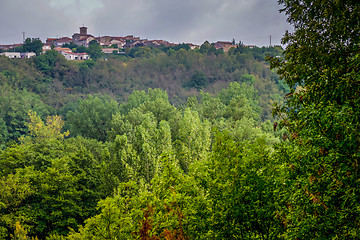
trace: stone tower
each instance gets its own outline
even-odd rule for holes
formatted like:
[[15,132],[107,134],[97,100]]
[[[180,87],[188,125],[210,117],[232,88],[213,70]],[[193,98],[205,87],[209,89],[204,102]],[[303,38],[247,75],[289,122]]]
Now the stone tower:
[[80,28],[80,35],[87,35],[87,27],[83,27],[85,26],[81,27]]

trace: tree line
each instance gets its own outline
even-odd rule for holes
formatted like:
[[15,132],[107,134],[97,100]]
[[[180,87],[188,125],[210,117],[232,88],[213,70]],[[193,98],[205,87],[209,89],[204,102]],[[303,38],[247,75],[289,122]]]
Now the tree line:
[[4,57],[0,57],[0,122],[2,127],[0,143],[3,147],[7,141],[15,141],[28,130],[25,124],[28,109],[34,110],[44,121],[47,116],[56,114],[65,117],[68,111],[75,107],[79,99],[85,99],[88,94],[108,96],[120,104],[127,100],[133,91],[146,90],[150,88],[160,88],[166,91],[169,96],[169,101],[176,106],[185,105],[188,98],[194,96],[198,98],[205,92],[214,96],[233,82],[249,85],[249,95],[258,102],[260,118],[264,121],[272,118],[271,111],[273,102],[281,102],[283,93],[289,90],[275,72],[270,70],[268,64],[261,60],[255,58],[252,53],[244,53],[235,49],[227,53],[201,52],[179,47],[175,49],[166,48],[166,52],[157,53],[150,57],[141,57],[109,58],[108,60],[68,61],[60,54],[52,50],[31,59],[11,59]]

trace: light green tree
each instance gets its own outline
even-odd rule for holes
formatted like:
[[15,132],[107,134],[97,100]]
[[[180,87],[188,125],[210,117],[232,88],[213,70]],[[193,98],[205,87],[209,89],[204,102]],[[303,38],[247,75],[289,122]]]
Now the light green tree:
[[210,123],[207,119],[202,120],[197,112],[189,108],[185,108],[183,112],[181,117],[178,122],[179,126],[176,137],[175,135],[176,142],[174,143],[176,147],[177,155],[180,165],[185,172],[187,172],[190,165],[206,159],[209,153],[210,148],[211,144],[210,136],[211,130]]
[[[13,226],[17,225],[21,224],[18,222],[28,221],[29,219],[21,215],[17,211],[28,196],[30,196],[34,192],[34,188],[31,185],[29,177],[21,171],[17,171],[15,174],[11,174],[4,176],[0,177],[0,187],[2,190],[0,193],[0,237],[4,239],[9,236],[12,231]],[[17,226],[16,226],[15,235],[17,230],[20,231]],[[21,238],[15,239],[27,239],[29,238]],[[24,237],[26,236],[26,232],[24,232]],[[18,235],[22,235],[19,232]]]
[[69,131],[62,133],[61,132],[64,125],[64,122],[61,117],[56,115],[54,116],[48,116],[46,120],[46,122],[43,122],[41,118],[37,116],[36,112],[29,110],[29,122],[25,124],[28,128],[29,134],[31,136],[27,137],[22,137],[19,139],[23,142],[25,142],[31,140],[30,137],[33,137],[35,141],[41,142],[42,141],[49,141],[63,139],[69,135]]

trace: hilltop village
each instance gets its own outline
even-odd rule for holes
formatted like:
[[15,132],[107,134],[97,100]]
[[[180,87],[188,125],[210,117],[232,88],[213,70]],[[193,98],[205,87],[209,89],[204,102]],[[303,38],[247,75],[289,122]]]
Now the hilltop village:
[[[68,60],[85,60],[90,59],[90,55],[85,51],[81,52],[77,51],[72,51],[74,50],[68,46],[81,46],[87,48],[91,42],[97,42],[101,47],[101,52],[105,54],[110,54],[115,53],[120,54],[124,54],[126,49],[130,49],[136,47],[159,47],[161,46],[172,47],[180,44],[171,43],[165,40],[150,40],[130,35],[122,37],[114,36],[104,36],[96,37],[88,33],[87,27],[83,26],[79,28],[79,33],[74,33],[71,38],[67,37],[55,38],[47,38],[45,43],[43,43],[41,54],[49,50],[54,49],[61,54]],[[32,52],[20,52],[16,49],[21,48],[22,44],[13,44],[11,45],[0,45],[1,55],[4,55],[10,58],[29,58],[35,56],[36,54]],[[219,41],[211,45],[218,49],[223,49],[225,53],[231,48],[237,46],[234,41]],[[191,49],[199,48],[201,46],[190,43],[184,43]],[[253,44],[245,47],[254,48]]]

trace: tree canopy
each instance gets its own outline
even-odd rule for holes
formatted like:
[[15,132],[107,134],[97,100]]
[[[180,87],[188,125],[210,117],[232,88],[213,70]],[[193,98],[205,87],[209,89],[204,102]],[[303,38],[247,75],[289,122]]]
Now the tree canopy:
[[358,35],[360,31],[359,17],[360,3],[356,1],[323,1],[317,0],[309,1],[287,0],[279,0],[280,4],[284,5],[283,11],[287,14],[288,20],[294,27],[294,33],[286,32],[282,43],[287,44],[284,60],[272,59],[272,65],[277,68],[280,75],[291,88],[284,107],[278,107],[276,111],[282,118],[279,125],[286,126],[289,131],[291,144],[283,147],[288,148],[285,155],[278,155],[284,164],[288,164],[288,174],[284,180],[290,187],[284,195],[287,207],[283,209],[282,216],[287,225],[286,235],[290,238],[319,239],[333,239],[340,236],[344,239],[354,239],[359,235],[360,218],[358,204],[360,200],[359,169],[357,163],[360,158],[359,150],[360,142],[359,136],[360,126],[359,122],[360,110],[359,53],[360,39]]
[[[89,46],[86,51],[90,56],[93,60],[96,60],[100,58],[102,54],[101,50],[101,46],[100,45],[96,40],[92,40],[91,42],[90,40]],[[83,50],[85,50],[81,48],[81,52]]]
[[42,41],[38,38],[31,38],[33,39],[27,38],[22,46],[23,50],[23,51],[28,52],[33,52],[37,54],[35,55],[39,55],[43,50],[42,49],[43,45]]

